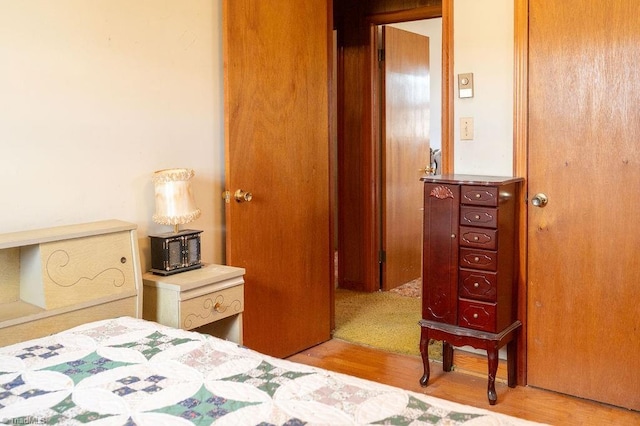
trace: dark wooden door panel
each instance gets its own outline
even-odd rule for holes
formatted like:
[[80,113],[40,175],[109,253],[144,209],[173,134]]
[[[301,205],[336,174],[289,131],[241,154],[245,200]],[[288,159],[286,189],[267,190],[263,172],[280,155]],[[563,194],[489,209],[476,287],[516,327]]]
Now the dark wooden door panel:
[[431,184],[427,183],[424,187],[424,241],[423,290],[423,319],[445,322],[453,325],[457,325],[458,250],[458,240],[460,189],[460,185],[453,185]]

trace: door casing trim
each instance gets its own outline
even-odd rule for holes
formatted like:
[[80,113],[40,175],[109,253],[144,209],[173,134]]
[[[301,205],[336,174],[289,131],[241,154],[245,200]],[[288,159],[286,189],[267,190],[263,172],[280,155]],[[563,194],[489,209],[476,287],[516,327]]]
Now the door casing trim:
[[517,303],[518,317],[523,323],[518,341],[517,378],[517,384],[526,385],[527,381],[527,258],[527,239],[527,235],[528,153],[528,33],[529,28],[528,21],[529,0],[514,0],[514,82],[513,153],[514,175],[525,178],[522,188],[518,223],[519,227],[518,242],[519,253],[518,266],[518,299]]

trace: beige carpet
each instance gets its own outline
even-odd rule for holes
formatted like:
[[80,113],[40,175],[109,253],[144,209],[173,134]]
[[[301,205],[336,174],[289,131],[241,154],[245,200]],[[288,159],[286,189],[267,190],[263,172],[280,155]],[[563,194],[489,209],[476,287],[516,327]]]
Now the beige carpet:
[[[341,289],[337,289],[335,294],[336,328],[332,337],[355,343],[370,346],[392,352],[410,355],[419,356],[420,329],[418,322],[421,317],[421,298],[409,291],[412,296],[404,296],[394,292],[384,292],[364,293]],[[441,360],[441,342],[429,346],[429,356],[431,360]]]

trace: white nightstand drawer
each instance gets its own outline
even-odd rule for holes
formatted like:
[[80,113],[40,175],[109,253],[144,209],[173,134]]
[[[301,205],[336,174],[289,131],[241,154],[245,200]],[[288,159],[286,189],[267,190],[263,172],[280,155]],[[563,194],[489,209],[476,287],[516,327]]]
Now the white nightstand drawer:
[[242,327],[244,304],[244,269],[225,265],[206,264],[202,268],[165,276],[148,273],[143,275],[144,288],[143,307],[143,318],[173,327],[199,331],[242,344]]
[[244,307],[243,290],[242,285],[233,287],[186,300],[180,301],[180,320],[181,328],[188,329],[192,329],[242,312]]

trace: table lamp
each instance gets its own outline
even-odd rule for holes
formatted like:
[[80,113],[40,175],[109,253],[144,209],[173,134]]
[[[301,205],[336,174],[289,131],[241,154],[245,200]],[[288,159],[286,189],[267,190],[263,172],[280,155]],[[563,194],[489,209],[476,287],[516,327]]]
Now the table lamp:
[[160,275],[169,275],[201,267],[201,242],[200,235],[202,231],[189,229],[180,230],[179,226],[193,221],[199,217],[202,212],[197,208],[191,185],[191,178],[195,175],[192,169],[177,168],[155,171],[152,178],[154,183],[155,193],[155,212],[152,218],[155,223],[173,226],[173,231],[161,234],[149,235],[151,242],[151,272]]

